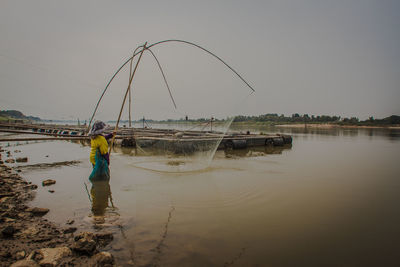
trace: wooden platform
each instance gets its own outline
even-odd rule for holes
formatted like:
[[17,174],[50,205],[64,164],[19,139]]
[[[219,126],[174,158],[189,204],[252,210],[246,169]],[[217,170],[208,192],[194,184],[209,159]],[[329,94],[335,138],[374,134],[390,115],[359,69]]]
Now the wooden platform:
[[[133,147],[138,146],[143,148],[150,147],[172,151],[177,153],[203,150],[207,150],[219,143],[218,149],[242,149],[251,147],[268,146],[278,146],[291,145],[292,139],[291,135],[273,134],[263,134],[241,133],[229,132],[225,134],[215,131],[183,131],[171,129],[128,128],[120,128],[117,133],[115,145],[126,147]],[[13,123],[6,123],[2,122],[0,125],[0,132],[7,132],[21,134],[37,135],[37,137],[0,137],[0,142],[22,141],[45,140],[90,140],[90,137],[86,135],[86,127],[75,125],[41,124]],[[105,133],[112,132],[113,128],[108,128]]]

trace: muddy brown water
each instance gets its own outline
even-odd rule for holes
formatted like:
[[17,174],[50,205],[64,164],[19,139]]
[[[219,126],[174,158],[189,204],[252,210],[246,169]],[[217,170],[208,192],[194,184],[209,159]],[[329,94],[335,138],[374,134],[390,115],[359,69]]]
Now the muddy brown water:
[[[263,148],[252,150],[228,151],[217,151],[209,167],[202,160],[167,157],[160,155],[143,154],[131,149],[117,149],[111,156],[111,182],[92,183],[87,179],[92,169],[88,159],[89,147],[82,144],[60,141],[56,142],[2,143],[3,148],[10,150],[13,157],[27,156],[30,164],[61,161],[82,160],[79,165],[42,169],[22,169],[25,178],[40,186],[31,205],[50,208],[47,218],[65,227],[67,220],[73,219],[78,230],[109,231],[114,232],[114,240],[106,249],[114,254],[117,264],[123,266],[357,266],[398,266],[400,262],[398,255],[400,232],[400,131],[381,129],[291,129],[255,128],[250,131],[283,132],[293,135],[293,146],[274,150]],[[55,179],[58,183],[49,187],[41,187],[41,181],[45,179]],[[2,153],[3,160],[8,157]]]

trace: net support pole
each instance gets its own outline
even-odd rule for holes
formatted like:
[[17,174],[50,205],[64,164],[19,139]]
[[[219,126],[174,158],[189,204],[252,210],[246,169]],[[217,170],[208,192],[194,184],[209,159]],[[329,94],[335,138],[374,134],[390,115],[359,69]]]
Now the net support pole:
[[[132,124],[131,126],[131,100],[132,100],[131,93],[131,88],[129,88],[129,127],[131,128]],[[132,59],[130,64],[129,77],[129,83],[131,82],[131,78],[133,74],[132,72],[132,68],[133,58],[134,58],[132,55]]]
[[129,81],[128,87],[125,93],[123,100],[118,118],[116,124],[114,131],[114,134],[112,138],[109,150],[109,154],[111,155],[111,153],[113,145],[118,128],[118,126],[126,100],[128,94],[130,90],[132,81],[137,69],[143,54],[143,53],[146,49],[147,41],[144,45],[134,69]]

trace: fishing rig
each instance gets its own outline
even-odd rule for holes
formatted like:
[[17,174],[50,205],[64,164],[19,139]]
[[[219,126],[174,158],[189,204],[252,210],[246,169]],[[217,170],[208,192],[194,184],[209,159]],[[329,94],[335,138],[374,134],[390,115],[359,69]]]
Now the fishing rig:
[[[111,78],[107,84],[100,97],[96,105],[88,125],[87,131],[89,131],[92,122],[98,109],[99,105],[110,85],[114,79],[123,68],[129,63],[130,68],[129,73],[129,82],[123,98],[121,106],[119,115],[115,126],[114,133],[116,133],[118,129],[118,127],[127,97],[129,96],[129,125],[131,128],[131,85],[135,74],[144,52],[149,52],[153,56],[162,75],[170,97],[173,104],[176,110],[177,107],[162,67],[158,59],[154,53],[151,49],[152,48],[159,45],[173,42],[178,43],[189,45],[198,48],[212,56],[217,59],[233,72],[240,80],[244,82],[247,87],[251,89],[251,93],[255,92],[255,89],[234,69],[230,66],[221,58],[212,52],[205,48],[195,43],[183,40],[175,39],[170,39],[157,42],[149,45],[145,42],[144,44],[139,46],[134,50],[133,55],[124,62],[117,70]],[[111,153],[115,137],[115,134],[111,141],[110,149],[109,153]],[[140,56],[139,57],[133,69],[132,67],[133,61],[136,56]]]

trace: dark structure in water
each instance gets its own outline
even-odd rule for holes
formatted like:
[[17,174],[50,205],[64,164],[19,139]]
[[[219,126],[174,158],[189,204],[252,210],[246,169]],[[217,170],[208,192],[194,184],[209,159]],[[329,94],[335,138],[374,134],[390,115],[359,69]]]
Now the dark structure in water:
[[[169,151],[175,153],[190,153],[198,151],[207,151],[218,146],[217,149],[243,149],[252,147],[271,146],[280,146],[289,145],[293,142],[291,135],[275,134],[259,134],[247,132],[245,133],[224,133],[216,131],[180,131],[172,129],[120,128],[117,133],[115,144],[124,147],[132,147],[149,148],[157,150]],[[0,141],[19,141],[42,140],[89,140],[90,138],[85,133],[86,128],[83,126],[78,126],[42,124],[4,123],[0,123],[0,131],[8,132],[43,135],[47,137],[11,138],[6,138],[0,139]],[[109,128],[110,132],[114,129]]]

